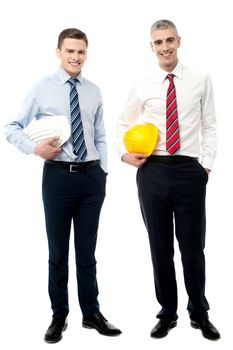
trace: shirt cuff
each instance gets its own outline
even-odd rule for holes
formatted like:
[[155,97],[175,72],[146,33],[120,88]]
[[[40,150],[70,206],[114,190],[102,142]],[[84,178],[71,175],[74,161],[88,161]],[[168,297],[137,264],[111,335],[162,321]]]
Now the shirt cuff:
[[200,163],[203,167],[204,168],[211,170],[212,170],[213,164],[214,163],[214,159],[209,157],[204,157],[201,161]]

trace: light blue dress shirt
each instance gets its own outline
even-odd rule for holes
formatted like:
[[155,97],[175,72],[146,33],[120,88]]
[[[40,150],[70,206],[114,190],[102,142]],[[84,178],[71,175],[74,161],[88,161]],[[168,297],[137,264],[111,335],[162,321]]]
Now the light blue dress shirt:
[[[7,124],[4,129],[4,132],[8,141],[13,144],[21,151],[28,154],[35,154],[35,150],[36,144],[28,138],[26,136],[23,129],[35,118],[40,119],[46,116],[59,115],[63,115],[67,117],[70,123],[70,84],[67,82],[70,77],[61,67],[57,72],[40,80],[31,90],[24,101],[18,114],[15,119]],[[94,84],[83,77],[81,73],[76,77],[78,81],[76,85],[79,97],[79,101],[86,145],[87,149],[87,156],[85,161],[100,159],[100,163],[103,170],[107,173],[107,145],[105,139],[105,130],[103,118],[103,104],[100,89]],[[77,158],[72,150],[72,141],[71,138],[62,146],[62,152],[54,159],[58,161],[76,162]]]

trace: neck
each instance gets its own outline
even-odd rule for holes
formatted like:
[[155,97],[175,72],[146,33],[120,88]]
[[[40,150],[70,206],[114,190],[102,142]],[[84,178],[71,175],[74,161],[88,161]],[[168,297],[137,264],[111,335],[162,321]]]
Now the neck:
[[174,70],[178,63],[178,61],[173,64],[174,65],[169,66],[159,65],[161,69],[162,69],[167,72],[170,73]]

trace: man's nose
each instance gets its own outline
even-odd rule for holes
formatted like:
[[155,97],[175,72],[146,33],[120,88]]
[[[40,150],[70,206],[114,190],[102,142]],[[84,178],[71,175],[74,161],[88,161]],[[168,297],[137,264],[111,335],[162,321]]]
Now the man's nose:
[[74,60],[78,60],[79,58],[79,52],[73,52],[72,57]]
[[163,51],[167,51],[169,48],[169,46],[165,41],[162,45],[162,49]]

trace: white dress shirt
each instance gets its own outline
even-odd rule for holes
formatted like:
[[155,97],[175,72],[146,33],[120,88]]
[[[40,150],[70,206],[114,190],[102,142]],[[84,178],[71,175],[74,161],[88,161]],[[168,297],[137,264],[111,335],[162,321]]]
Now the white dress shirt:
[[[170,73],[174,74],[174,82],[176,89],[178,117],[180,132],[180,138],[181,148],[174,154],[197,157],[204,168],[211,169],[215,158],[217,145],[216,134],[216,121],[213,92],[210,76],[206,74],[197,71],[178,63],[174,70]],[[159,67],[155,67],[148,76],[135,80],[132,86],[125,108],[119,119],[119,131],[120,155],[127,153],[123,141],[123,136],[125,132],[135,124],[153,123],[159,128],[159,136],[158,141],[153,152],[154,155],[169,155],[166,149],[166,98],[169,82],[166,78],[168,73]]]

